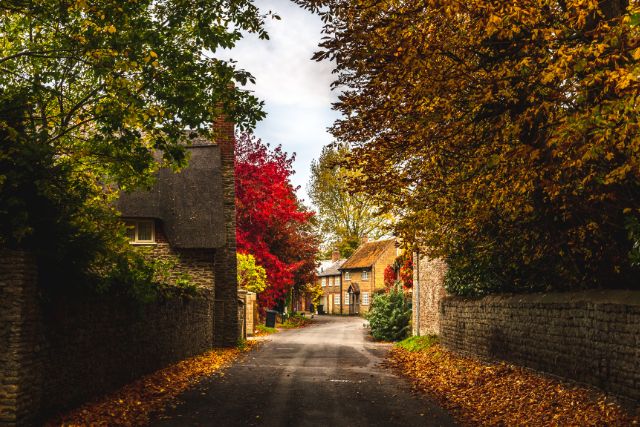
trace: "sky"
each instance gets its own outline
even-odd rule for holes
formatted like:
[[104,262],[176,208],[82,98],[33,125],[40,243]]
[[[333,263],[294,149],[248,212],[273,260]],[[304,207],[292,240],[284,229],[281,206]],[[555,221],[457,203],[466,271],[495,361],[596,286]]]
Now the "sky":
[[302,187],[297,193],[307,205],[311,204],[306,192],[310,174],[311,161],[318,158],[323,146],[333,142],[327,129],[339,115],[330,109],[338,94],[330,90],[332,64],[326,61],[319,63],[310,59],[317,48],[321,35],[322,23],[320,18],[302,9],[288,0],[256,0],[255,4],[265,13],[270,10],[280,16],[281,20],[269,19],[266,25],[270,40],[264,41],[253,35],[246,35],[227,56],[237,61],[237,66],[250,72],[256,77],[256,84],[245,87],[254,91],[258,98],[264,101],[267,116],[254,130],[255,135],[273,146],[282,145],[285,151],[297,154],[294,166],[296,173],[292,178],[293,187]]

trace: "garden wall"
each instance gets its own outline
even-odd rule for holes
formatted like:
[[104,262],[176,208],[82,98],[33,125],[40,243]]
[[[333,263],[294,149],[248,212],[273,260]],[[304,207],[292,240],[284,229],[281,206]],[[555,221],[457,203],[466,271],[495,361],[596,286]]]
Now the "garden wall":
[[581,382],[592,384],[606,391],[640,400],[640,292],[628,291],[590,291],[577,293],[539,294],[512,296],[491,296],[476,301],[452,297],[445,298],[440,305],[440,333],[443,344],[456,351],[486,358],[496,358]]
[[43,301],[38,292],[36,269],[33,262],[26,254],[0,250],[0,426],[27,425],[35,424],[59,410],[71,407],[176,361],[198,354],[212,348],[214,336],[213,306],[214,302],[212,289],[204,290],[196,297],[188,299],[177,298],[145,304],[133,304],[122,300],[108,299],[75,301],[62,299]]

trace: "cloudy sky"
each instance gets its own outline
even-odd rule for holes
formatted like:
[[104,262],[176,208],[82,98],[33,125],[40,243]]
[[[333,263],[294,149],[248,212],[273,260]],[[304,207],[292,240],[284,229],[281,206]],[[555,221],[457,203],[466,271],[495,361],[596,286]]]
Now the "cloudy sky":
[[299,196],[309,203],[306,191],[311,160],[318,158],[323,146],[331,142],[331,137],[326,130],[338,116],[330,107],[337,95],[330,90],[331,76],[331,64],[327,62],[319,63],[310,60],[320,40],[322,24],[319,18],[300,8],[288,0],[256,0],[256,4],[265,12],[271,10],[280,16],[281,20],[271,20],[266,24],[271,40],[263,41],[250,35],[241,40],[236,48],[228,56],[237,61],[239,67],[250,71],[257,79],[256,85],[250,87],[265,104],[268,117],[256,127],[255,135],[274,146],[281,144],[288,153],[296,152],[295,173],[292,179],[294,186],[300,186]]

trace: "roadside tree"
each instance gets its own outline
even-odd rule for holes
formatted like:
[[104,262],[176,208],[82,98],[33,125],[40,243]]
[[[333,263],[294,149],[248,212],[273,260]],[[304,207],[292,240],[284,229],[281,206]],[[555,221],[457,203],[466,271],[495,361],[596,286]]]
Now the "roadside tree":
[[638,220],[640,216],[640,131],[638,61],[640,57],[640,2],[617,0],[434,1],[406,2],[362,0],[298,0],[301,4],[324,15],[326,37],[316,58],[336,60],[336,85],[344,90],[335,108],[343,114],[331,129],[336,139],[352,147],[344,163],[357,173],[350,177],[350,186],[369,195],[376,204],[397,213],[396,233],[407,242],[417,241],[431,257],[445,257],[450,264],[450,291],[476,295],[488,292],[578,288],[592,286],[637,286]]

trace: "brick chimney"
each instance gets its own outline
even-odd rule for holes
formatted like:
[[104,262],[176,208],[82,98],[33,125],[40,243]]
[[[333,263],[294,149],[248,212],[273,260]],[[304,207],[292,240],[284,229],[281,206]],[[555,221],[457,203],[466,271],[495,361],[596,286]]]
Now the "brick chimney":
[[340,252],[336,249],[334,249],[332,253],[332,259],[331,257],[332,262],[335,262],[339,260],[340,258]]

